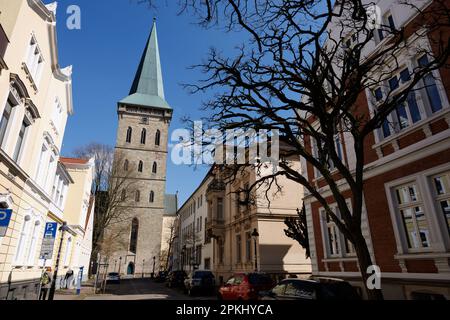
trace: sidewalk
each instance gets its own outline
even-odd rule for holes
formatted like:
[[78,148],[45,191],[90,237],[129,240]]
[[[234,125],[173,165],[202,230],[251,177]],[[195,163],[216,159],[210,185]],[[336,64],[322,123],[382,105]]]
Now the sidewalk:
[[87,296],[94,295],[94,286],[93,282],[90,280],[88,281],[82,285],[79,296],[78,294],[77,296],[77,290],[75,289],[65,289],[57,290],[55,294],[54,300],[84,300]]

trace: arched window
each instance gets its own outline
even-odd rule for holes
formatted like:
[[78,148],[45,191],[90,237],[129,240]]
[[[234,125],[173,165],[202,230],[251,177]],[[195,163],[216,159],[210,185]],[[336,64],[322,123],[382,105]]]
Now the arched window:
[[130,238],[130,242],[129,251],[135,254],[136,254],[137,248],[138,232],[139,226],[139,222],[137,218],[135,218],[132,220],[131,233]]
[[160,130],[157,130],[155,136],[155,144],[156,146],[160,146],[161,133]]
[[155,196],[154,191],[151,191],[150,194],[149,198],[149,202],[152,203],[154,202],[154,198]]
[[22,229],[20,234],[15,257],[14,262],[15,265],[23,265],[25,253],[25,249],[29,239],[30,228],[31,224],[31,216],[27,214],[24,218]]
[[121,201],[125,201],[126,199],[126,191],[124,188],[121,193]]
[[136,202],[140,202],[140,192],[141,191],[137,190],[135,196],[135,200]]
[[138,172],[143,172],[143,161],[140,161],[138,165]]
[[155,162],[153,163],[152,172],[156,174],[157,172],[157,163]]
[[31,241],[30,246],[27,257],[27,265],[30,266],[34,266],[34,261],[36,256],[36,252],[37,244],[40,228],[40,221],[35,221],[33,226],[33,230],[31,234]]
[[145,128],[143,130],[142,128],[141,137],[141,144],[146,144],[146,138],[147,132]]
[[66,267],[68,267],[70,263],[71,254],[72,248],[72,237],[69,237],[66,241],[66,245],[64,257],[63,261],[63,265]]
[[125,160],[124,165],[124,171],[128,171],[129,169],[129,161],[127,160]]
[[130,127],[128,127],[126,138],[126,142],[129,143],[131,143],[132,135],[132,128]]

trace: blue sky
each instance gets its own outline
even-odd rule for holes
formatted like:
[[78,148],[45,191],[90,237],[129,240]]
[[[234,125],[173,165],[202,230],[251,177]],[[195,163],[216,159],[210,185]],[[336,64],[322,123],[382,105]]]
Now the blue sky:
[[[138,5],[136,0],[60,0],[58,4],[58,38],[60,65],[64,67],[73,64],[73,90],[75,114],[69,118],[63,145],[63,154],[68,155],[77,147],[93,142],[97,142],[114,145],[116,137],[117,119],[116,109],[118,101],[127,96],[152,24],[153,17],[157,17],[157,24],[166,98],[174,110],[174,118],[171,125],[171,131],[185,126],[180,119],[188,114],[192,119],[199,119],[203,115],[200,111],[201,102],[208,97],[200,95],[191,95],[181,87],[181,83],[194,83],[204,76],[197,70],[189,70],[188,67],[201,62],[206,56],[211,47],[217,48],[225,54],[231,53],[244,38],[242,34],[226,33],[217,29],[203,29],[196,25],[193,17],[186,14],[179,16],[176,1],[160,1],[160,6],[155,10],[145,5]],[[167,192],[172,193],[179,191],[181,205],[198,185],[207,171],[206,167],[175,166],[168,157]],[[66,27],[67,9],[73,3],[81,8],[81,30],[70,30]]]

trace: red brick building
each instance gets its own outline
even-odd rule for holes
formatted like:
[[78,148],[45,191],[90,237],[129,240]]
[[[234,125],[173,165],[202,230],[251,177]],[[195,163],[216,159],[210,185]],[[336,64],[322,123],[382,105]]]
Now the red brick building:
[[[365,147],[366,162],[365,171],[363,230],[373,262],[381,268],[381,288],[386,299],[450,298],[450,70],[442,68],[425,77],[406,103],[389,117],[389,122],[396,125],[385,125],[370,137]],[[354,250],[332,222],[322,212],[321,205],[309,194],[304,199],[307,213],[313,275],[342,278],[359,287],[363,287]],[[359,98],[358,105],[369,115],[376,107],[377,101],[386,96],[386,91],[400,87],[409,79],[404,79],[404,70],[410,70],[426,61],[427,55],[415,55],[407,52],[399,54],[399,72],[383,86],[369,90]],[[417,20],[413,13],[393,1],[382,0],[378,2],[384,21],[397,27],[413,25]],[[303,171],[310,181],[320,188],[320,192],[332,204],[334,200],[325,182],[311,165],[303,162]],[[337,142],[344,161],[349,167],[354,166],[354,156],[345,148],[353,143],[350,134],[340,133]],[[389,40],[389,35],[377,35],[373,45],[369,50],[376,50]],[[427,37],[421,39],[409,39],[421,47],[434,49]],[[351,200],[351,191],[343,191],[347,199]],[[311,145],[307,138],[305,143]],[[340,187],[345,190],[345,184]]]

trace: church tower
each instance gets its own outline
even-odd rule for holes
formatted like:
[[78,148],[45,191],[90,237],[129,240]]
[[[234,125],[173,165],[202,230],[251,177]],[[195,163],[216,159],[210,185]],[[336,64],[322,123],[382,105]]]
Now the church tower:
[[172,117],[172,109],[165,99],[156,25],[154,22],[133,82],[129,95],[118,103],[118,130],[115,151],[115,157],[116,165],[130,183],[130,187],[123,193],[123,209],[126,213],[126,220],[122,222],[125,228],[124,244],[121,250],[116,253],[114,259],[121,262],[120,272],[129,275],[139,275],[143,272],[148,276],[153,270],[153,257],[156,257],[156,269],[158,271],[165,198],[166,180],[166,167],[169,123]]

